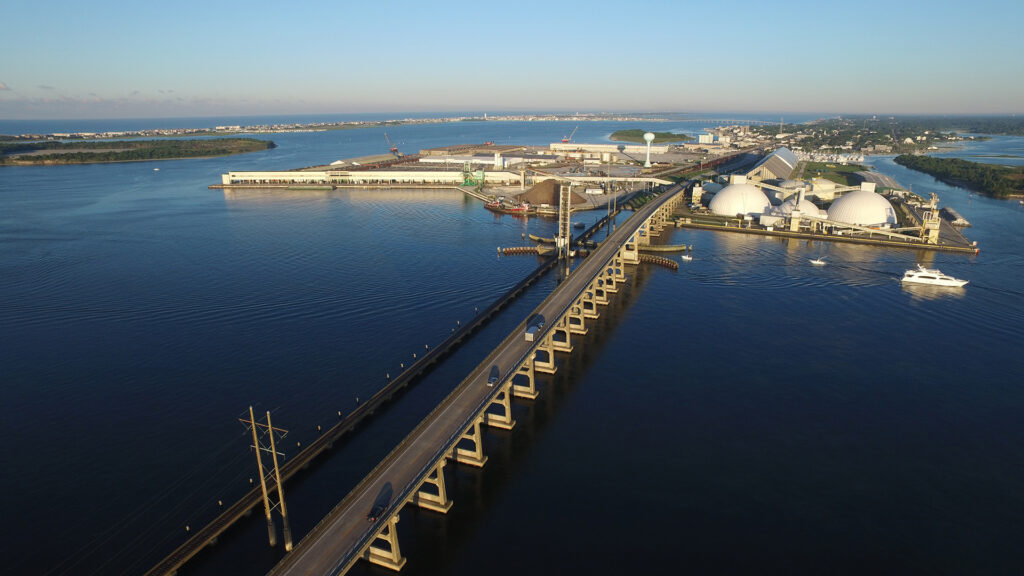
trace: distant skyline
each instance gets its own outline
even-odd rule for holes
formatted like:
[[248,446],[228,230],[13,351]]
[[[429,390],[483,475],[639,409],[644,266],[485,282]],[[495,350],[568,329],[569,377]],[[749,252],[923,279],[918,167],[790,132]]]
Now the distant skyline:
[[724,111],[843,114],[1024,114],[1024,3],[1016,1],[862,1],[853,3],[785,2],[770,4],[742,0],[719,4],[670,1],[606,2],[371,2],[219,2],[184,0],[172,4],[119,1],[90,3],[5,0],[0,27],[0,119],[122,118],[278,114],[319,114],[481,111]]

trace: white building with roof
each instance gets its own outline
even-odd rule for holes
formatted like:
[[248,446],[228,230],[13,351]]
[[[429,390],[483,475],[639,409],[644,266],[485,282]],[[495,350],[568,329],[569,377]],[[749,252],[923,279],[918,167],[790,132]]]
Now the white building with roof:
[[792,151],[784,147],[780,147],[762,159],[750,170],[746,174],[747,178],[754,180],[782,180],[789,179],[793,174],[798,163],[796,156]]

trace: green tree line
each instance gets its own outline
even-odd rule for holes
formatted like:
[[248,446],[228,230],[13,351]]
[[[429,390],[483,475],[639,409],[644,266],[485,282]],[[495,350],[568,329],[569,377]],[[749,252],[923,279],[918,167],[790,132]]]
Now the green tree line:
[[[643,136],[647,131],[639,129],[616,130],[610,137],[611,140],[631,142],[644,143]],[[671,142],[677,142],[693,140],[693,137],[683,134],[677,134],[669,132],[654,132],[655,136],[654,143]]]
[[979,163],[955,158],[940,158],[918,155],[901,155],[893,159],[896,163],[930,175],[949,184],[969,188],[986,195],[1001,198],[1016,194],[1024,194],[1024,168]]
[[[136,161],[221,156],[264,150],[276,147],[272,141],[252,138],[219,138],[215,139],[171,140],[141,140],[73,142],[50,141],[26,143],[0,143],[0,164],[14,165],[37,164],[69,164]],[[50,154],[38,154],[42,151],[54,151]]]

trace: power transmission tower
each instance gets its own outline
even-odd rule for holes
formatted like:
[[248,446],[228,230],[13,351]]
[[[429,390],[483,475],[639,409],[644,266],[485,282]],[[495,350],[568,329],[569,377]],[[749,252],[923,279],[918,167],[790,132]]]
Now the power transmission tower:
[[[292,540],[283,492],[276,448],[275,435],[282,439],[287,435],[287,430],[272,427],[271,423],[270,412],[266,411],[266,424],[255,421],[253,409],[250,405],[249,410],[250,419],[238,419],[252,433],[253,441],[252,447],[255,451],[268,529],[268,539],[271,546],[276,546],[276,531],[271,513],[274,509],[278,509],[281,516],[286,551],[292,551]],[[265,472],[262,460],[261,453],[268,453],[272,456],[273,469]],[[277,501],[272,503],[267,486],[271,481],[276,487]]]
[[569,184],[560,184],[559,189],[558,234],[556,238],[556,242],[557,254],[559,259],[568,260],[571,235],[571,183]]

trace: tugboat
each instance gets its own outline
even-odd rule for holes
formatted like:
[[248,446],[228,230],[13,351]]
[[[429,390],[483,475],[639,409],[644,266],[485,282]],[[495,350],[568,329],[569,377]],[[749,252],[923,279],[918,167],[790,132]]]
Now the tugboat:
[[536,209],[531,206],[528,202],[516,203],[508,201],[504,196],[500,196],[495,200],[485,204],[485,208],[494,212],[502,214],[523,215],[527,215],[536,213]]

